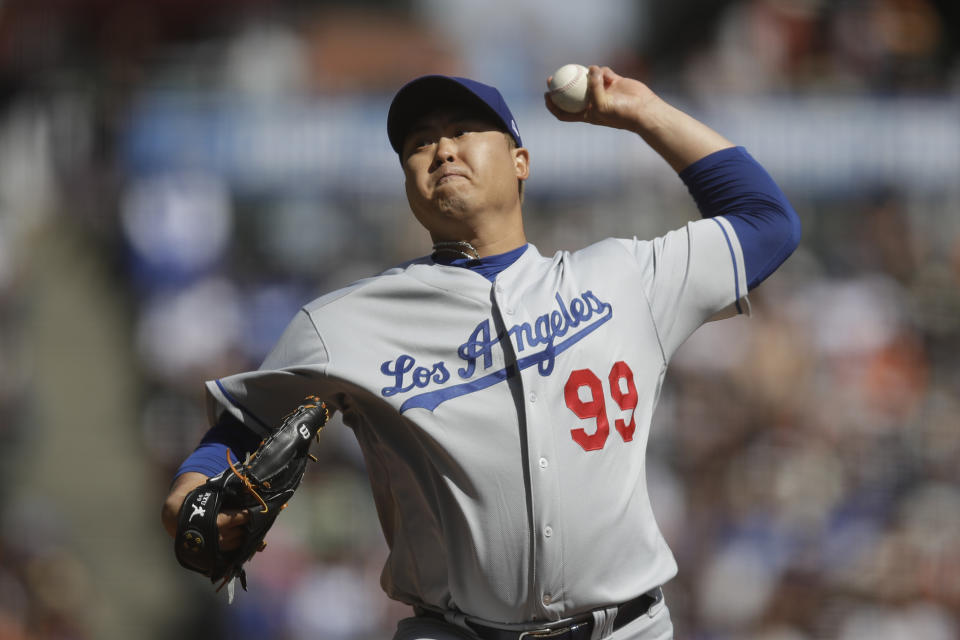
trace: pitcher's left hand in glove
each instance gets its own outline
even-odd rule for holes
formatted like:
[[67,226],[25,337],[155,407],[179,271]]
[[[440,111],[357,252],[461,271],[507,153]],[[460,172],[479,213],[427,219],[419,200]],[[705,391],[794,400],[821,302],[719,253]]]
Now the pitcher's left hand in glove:
[[[175,539],[175,554],[181,566],[208,576],[212,582],[222,581],[218,589],[236,577],[240,578],[241,584],[246,590],[246,578],[243,566],[254,554],[264,548],[264,537],[301,482],[309,457],[309,447],[330,416],[327,406],[315,396],[308,396],[296,410],[286,416],[277,431],[261,442],[259,448],[239,464],[233,465],[227,453],[229,468],[193,490],[186,496],[179,514]],[[217,515],[226,510],[245,510],[248,514],[245,535],[239,548],[227,551],[220,548]]]

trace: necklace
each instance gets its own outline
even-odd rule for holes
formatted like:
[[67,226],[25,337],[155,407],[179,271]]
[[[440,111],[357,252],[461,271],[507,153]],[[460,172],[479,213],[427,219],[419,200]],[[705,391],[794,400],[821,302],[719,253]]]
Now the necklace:
[[471,243],[464,241],[447,241],[445,242],[437,242],[433,244],[434,254],[441,253],[452,253],[471,260],[475,259],[479,261],[480,257],[475,247]]

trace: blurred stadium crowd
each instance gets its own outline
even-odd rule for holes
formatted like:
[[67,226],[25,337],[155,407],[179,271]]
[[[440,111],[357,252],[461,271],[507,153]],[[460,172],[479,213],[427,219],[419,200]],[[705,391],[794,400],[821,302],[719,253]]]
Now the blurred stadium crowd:
[[7,0],[0,2],[0,497],[0,640],[183,638],[370,640],[387,637],[409,609],[386,601],[377,582],[385,551],[357,447],[342,424],[328,427],[304,488],[268,538],[270,546],[250,567],[251,591],[230,608],[197,576],[178,569],[157,517],[168,481],[207,427],[201,381],[255,367],[299,305],[319,294],[427,251],[428,240],[407,212],[398,166],[385,137],[385,113],[391,95],[405,80],[429,71],[470,75],[501,87],[514,110],[533,158],[525,208],[529,236],[543,253],[576,248],[609,235],[653,237],[697,215],[679,180],[640,142],[624,134],[553,122],[542,106],[541,89],[549,72],[566,62],[604,63],[651,86],[752,151],[783,185],[805,223],[801,248],[751,299],[754,316],[707,325],[682,348],[667,378],[650,445],[649,472],[655,510],[681,569],[666,591],[679,638],[710,640],[944,640],[960,637],[960,65],[960,10],[952,0],[617,0],[594,3],[431,0],[336,2],[227,1]]

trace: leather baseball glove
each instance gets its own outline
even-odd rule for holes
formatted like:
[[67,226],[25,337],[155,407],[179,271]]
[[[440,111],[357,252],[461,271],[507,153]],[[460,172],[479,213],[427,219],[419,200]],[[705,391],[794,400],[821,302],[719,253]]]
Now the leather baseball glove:
[[[234,465],[227,453],[228,469],[188,493],[179,514],[174,553],[182,566],[209,577],[213,584],[222,581],[217,591],[229,582],[232,600],[233,578],[238,578],[246,591],[246,577],[243,565],[265,547],[264,538],[281,510],[285,507],[302,481],[308,459],[315,459],[309,452],[309,446],[330,417],[328,407],[315,396],[308,396],[296,410],[284,417],[280,427],[240,464]],[[246,510],[249,514],[245,536],[239,548],[228,551],[220,550],[218,539],[217,515],[223,510]]]

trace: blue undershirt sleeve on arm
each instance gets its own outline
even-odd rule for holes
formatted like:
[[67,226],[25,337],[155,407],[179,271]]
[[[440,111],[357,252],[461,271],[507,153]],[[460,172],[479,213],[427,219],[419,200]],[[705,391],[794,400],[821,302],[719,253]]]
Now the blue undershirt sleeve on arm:
[[226,413],[223,418],[205,434],[198,446],[181,465],[175,475],[177,477],[188,471],[198,472],[210,477],[215,476],[227,468],[227,452],[230,451],[234,462],[244,458],[248,452],[254,451],[258,446],[261,438]]
[[801,229],[799,217],[779,187],[759,163],[742,147],[733,147],[710,154],[681,171],[679,175],[692,195],[703,217],[724,216],[735,230],[743,254],[748,288],[753,289],[783,263],[799,244]]

